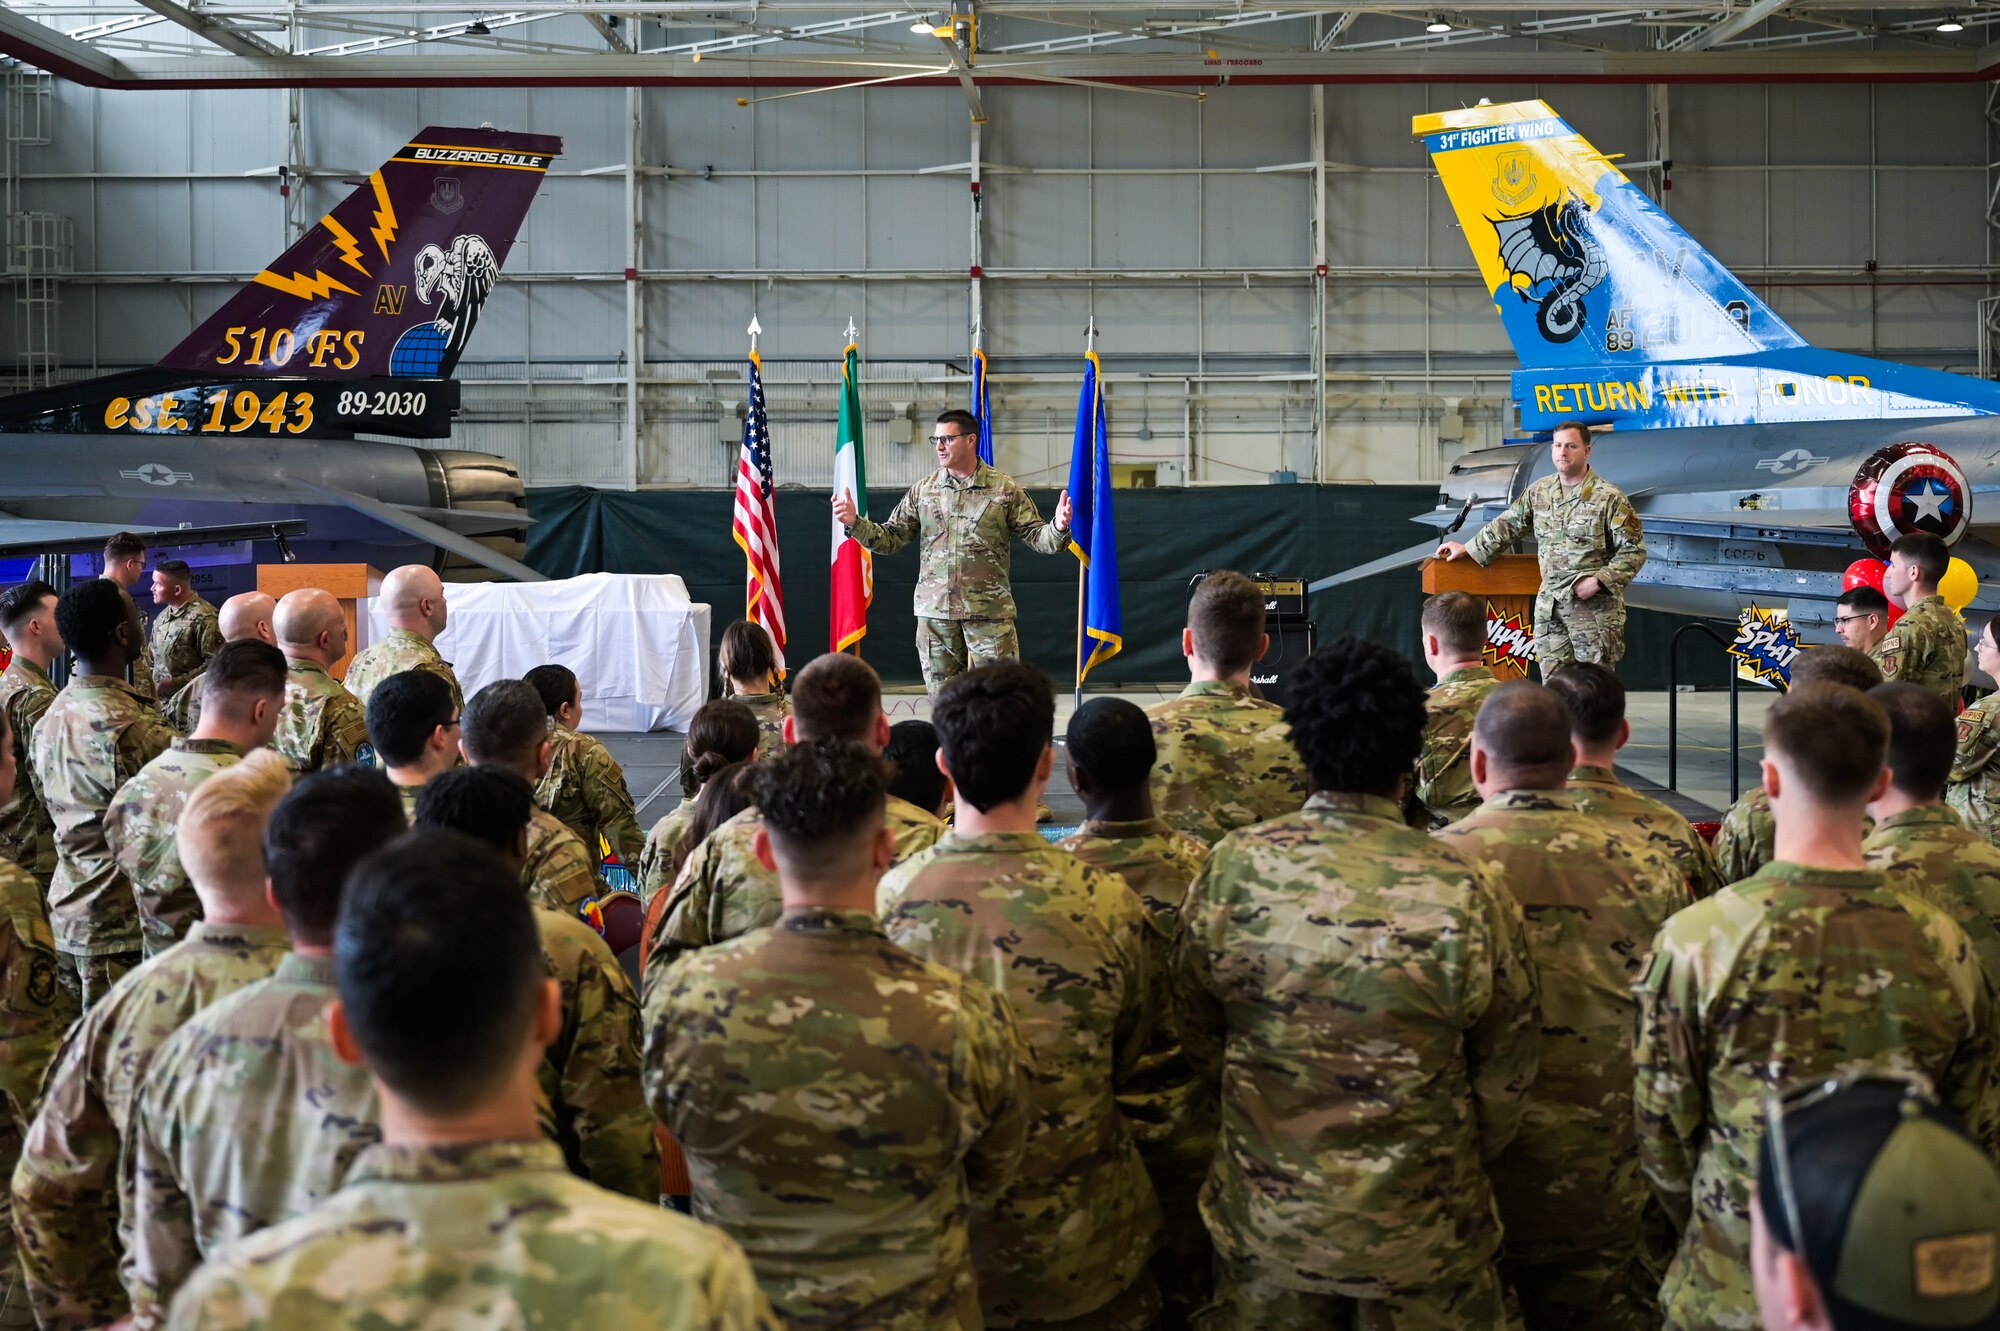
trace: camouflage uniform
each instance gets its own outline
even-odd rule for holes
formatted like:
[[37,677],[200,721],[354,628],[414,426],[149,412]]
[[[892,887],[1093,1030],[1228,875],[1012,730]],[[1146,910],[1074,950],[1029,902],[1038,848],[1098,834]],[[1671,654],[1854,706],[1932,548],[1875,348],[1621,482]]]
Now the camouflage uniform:
[[793,906],[768,930],[701,950],[654,974],[646,999],[648,1100],[687,1154],[697,1215],[745,1245],[766,1295],[788,1325],[865,1327],[880,1331],[978,1331],[982,1319],[966,1218],[1001,1195],[1020,1164],[1028,1133],[1027,1049],[1006,1002],[985,986],[895,946],[869,912]]
[[85,1331],[124,1316],[129,1305],[117,1275],[130,1203],[117,1186],[120,1142],[129,1139],[138,1096],[161,1046],[194,1013],[233,991],[271,974],[290,947],[284,930],[277,926],[211,925],[197,920],[182,943],[142,965],[118,983],[66,1036],[13,1178],[15,1214],[31,1294],[46,1331]]
[[432,641],[411,630],[394,628],[381,640],[358,653],[349,664],[344,679],[345,686],[364,707],[375,686],[391,675],[414,669],[421,669],[436,675],[449,685],[454,707],[462,710],[464,703],[462,692],[450,663],[444,660]]
[[576,916],[583,903],[597,896],[602,887],[591,867],[589,855],[580,839],[552,815],[538,807],[531,811],[527,837],[527,856],[524,875],[532,903],[545,910]]
[[119,790],[104,818],[104,833],[116,865],[131,885],[141,927],[144,954],[151,957],[172,946],[201,915],[201,906],[181,861],[177,839],[179,819],[195,789],[213,775],[240,762],[245,754],[237,745],[221,739],[196,740],[176,737],[167,751],[157,756]]
[[332,957],[292,954],[283,958],[270,978],[255,982],[194,1015],[160,1050],[139,1099],[132,1137],[120,1159],[120,1178],[131,1199],[130,1244],[121,1271],[139,1331],[161,1326],[169,1301],[201,1261],[249,1234],[306,1212],[339,1188],[356,1154],[380,1139],[376,1096],[367,1071],[340,1062],[327,1040],[326,1005],[335,995]]
[[153,651],[149,642],[142,641],[139,658],[128,664],[128,683],[143,699],[157,707],[159,703]]
[[[33,1107],[62,1031],[78,1013],[74,1000],[58,985],[54,942],[43,910],[40,887],[27,872],[0,858],[0,912],[4,912],[7,926],[0,930],[0,1098],[0,1167],[10,1175],[19,1158]],[[33,1327],[35,1323],[16,1242],[9,1195],[0,1189],[0,1326]]]
[[414,826],[417,804],[423,789],[421,785],[410,786],[398,784],[396,789],[402,804],[406,823]]
[[512,1141],[429,1146],[375,1144],[356,1158],[346,1187],[302,1216],[247,1238],[197,1271],[173,1305],[174,1331],[422,1331],[443,1327],[592,1327],[639,1331],[780,1331],[740,1250],[723,1235],[683,1217],[607,1193],[567,1174],[559,1151],[545,1142]]
[[561,987],[563,1022],[555,1040],[546,1048],[540,1074],[543,1091],[553,1107],[557,1138],[576,1173],[606,1188],[651,1203],[659,1198],[661,1180],[658,1150],[640,1082],[639,1000],[628,977],[601,936],[581,920],[542,909],[535,912],[544,956]]
[[1311,790],[1305,767],[1291,743],[1281,706],[1251,696],[1247,685],[1225,680],[1202,680],[1189,683],[1177,698],[1147,708],[1159,749],[1149,785],[1157,815],[1172,826],[1212,845],[1232,830],[1299,810]]
[[608,842],[626,869],[636,868],[645,845],[622,767],[600,740],[556,724],[551,735],[551,764],[536,787],[535,802],[571,829],[584,844],[594,874],[602,862],[600,839]]
[[153,676],[159,692],[166,692],[168,683],[176,688],[204,670],[208,661],[224,643],[217,610],[196,593],[179,606],[164,609],[153,620],[150,639]]
[[1985,1091],[1994,1078],[1994,1010],[1983,972],[1963,931],[1938,909],[1892,892],[1879,870],[1827,870],[1780,861],[1676,915],[1661,933],[1639,984],[1635,1096],[1642,1168],[1682,1235],[1660,1295],[1669,1331],[1750,1331],[1760,1324],[1749,1277],[1749,1208],[1767,1095],[1803,1082],[1872,1066],[1909,1067],[1931,1076],[1944,1102],[1964,1117],[1977,1140],[1993,1141]]
[[181,735],[191,735],[199,723],[201,711],[201,699],[205,683],[206,667],[184,684],[169,698],[160,702],[159,707],[163,718]]
[[[1212,1285],[1213,1247],[1199,1213],[1199,1192],[1216,1144],[1214,1116],[1201,1101],[1191,1068],[1181,1052],[1170,1008],[1157,1015],[1166,1035],[1146,1057],[1118,1098],[1161,1206],[1164,1227],[1153,1265],[1166,1307],[1158,1331],[1185,1326],[1193,1312],[1208,1300]],[[1190,887],[1209,861],[1209,846],[1157,819],[1129,822],[1087,820],[1058,846],[1094,867],[1120,876],[1140,897],[1157,927],[1150,936],[1157,946],[1148,968],[1165,983],[1171,972],[1174,948],[1181,931],[1180,910]]]
[[[1641,520],[1623,492],[1589,469],[1573,491],[1554,472],[1530,484],[1520,497],[1465,545],[1467,554],[1482,567],[1525,534],[1536,539],[1542,584],[1533,605],[1536,659],[1544,676],[1576,659],[1614,667],[1623,656],[1625,622],[1624,589],[1642,569],[1646,556]],[[1602,589],[1588,601],[1575,598],[1575,585],[1589,575],[1599,579]]]
[[1124,882],[1054,848],[1033,831],[976,835],[947,831],[934,847],[889,871],[879,884],[878,899],[888,937],[916,954],[984,982],[1008,1000],[1036,1062],[1029,1086],[1029,1138],[1020,1173],[999,1199],[972,1219],[973,1254],[987,1326],[1002,1327],[1078,1319],[1075,1325],[1105,1331],[1151,1326],[1159,1301],[1148,1267],[1160,1221],[1157,1202],[1116,1097],[1128,1091],[1150,1051],[1162,980],[1148,970],[1159,945],[1144,905]]
[[1682,871],[1667,854],[1581,810],[1578,797],[1567,791],[1514,790],[1497,793],[1437,837],[1480,864],[1523,907],[1528,944],[1540,983],[1543,1022],[1540,1065],[1517,1135],[1490,1169],[1504,1230],[1502,1267],[1521,1299],[1529,1328],[1642,1331],[1658,1324],[1657,1302],[1639,1259],[1648,1190],[1639,1170],[1632,1107],[1633,982],[1657,932],[1690,900]]
[[2000,845],[2000,764],[1994,761],[2000,753],[2000,694],[1989,694],[1965,710],[1957,720],[1957,749],[1946,792],[1946,803],[1959,815],[1964,825],[1992,843]]
[[1935,592],[1910,607],[1869,654],[1881,668],[1885,680],[1916,683],[1938,694],[1956,713],[1964,683],[1968,640],[1965,624]]
[[302,775],[360,759],[373,764],[374,752],[370,745],[362,702],[318,662],[304,657],[288,660],[285,696],[273,744],[294,774]]
[[1479,808],[1480,796],[1472,783],[1470,754],[1474,723],[1486,697],[1502,682],[1488,667],[1480,665],[1460,668],[1443,677],[1426,697],[1428,717],[1416,772],[1415,794],[1435,815],[1450,824]]
[[684,798],[681,804],[654,825],[639,860],[636,874],[643,903],[649,906],[655,895],[663,888],[670,886],[679,873],[687,837],[691,829],[694,806],[693,798]]
[[1964,827],[1950,809],[1939,806],[1922,806],[1891,815],[1878,822],[1863,845],[1870,866],[1883,871],[1893,889],[1941,908],[1962,927],[1987,974],[2000,993],[2000,852],[1976,833]]
[[[757,860],[753,841],[763,819],[754,807],[742,811],[714,831],[687,859],[672,887],[672,895],[651,944],[647,972],[663,967],[688,951],[730,939],[774,923],[783,910],[778,877]],[[885,819],[895,841],[894,862],[899,864],[930,848],[946,830],[938,818],[892,795],[886,799]]]
[[28,872],[45,891],[57,866],[55,831],[45,803],[40,776],[31,759],[32,736],[58,693],[47,674],[25,657],[16,652],[0,677],[0,706],[8,718],[17,765],[16,790],[11,800],[0,807],[0,856]]
[[1034,501],[1016,481],[983,462],[970,478],[959,478],[942,468],[912,486],[884,523],[860,517],[847,531],[861,546],[877,554],[891,555],[921,537],[922,557],[916,587],[917,646],[927,689],[934,698],[945,682],[972,667],[1019,655],[1014,623],[1016,610],[1010,583],[1011,540],[1017,537],[1040,554],[1056,554],[1069,547],[1069,530],[1042,521]]
[[[1201,1326],[1219,1331],[1288,1331],[1355,1324],[1421,1331],[1499,1327],[1508,1322],[1494,1258],[1501,1240],[1494,1192],[1486,1167],[1515,1136],[1537,1068],[1541,1024],[1536,983],[1519,904],[1459,851],[1405,825],[1398,805],[1377,796],[1317,792],[1302,810],[1226,837],[1188,897],[1174,984],[1184,1046],[1210,1097],[1221,1092],[1221,1139],[1203,1191],[1203,1212],[1218,1249],[1219,1302]],[[1392,1321],[1368,1320],[1371,1307],[1392,1315]]]
[[130,882],[116,862],[106,839],[105,814],[121,786],[170,745],[174,734],[152,707],[125,681],[100,676],[78,676],[57,696],[37,729],[33,744],[34,763],[57,831],[58,864],[49,893],[49,914],[57,946],[64,958],[63,978],[87,1009],[140,957],[142,932]]
[[1667,855],[1679,866],[1692,900],[1707,897],[1724,886],[1708,843],[1683,816],[1661,801],[1634,790],[1619,779],[1612,768],[1581,765],[1569,772],[1568,788],[1576,797],[1576,808],[1639,837]]

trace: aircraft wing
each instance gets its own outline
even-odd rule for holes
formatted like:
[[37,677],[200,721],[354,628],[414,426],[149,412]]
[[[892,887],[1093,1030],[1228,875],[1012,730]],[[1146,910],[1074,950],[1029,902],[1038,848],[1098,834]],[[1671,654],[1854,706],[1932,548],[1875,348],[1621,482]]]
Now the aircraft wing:
[[1711,537],[1745,541],[1774,540],[1841,548],[1856,544],[1854,530],[1845,511],[1835,510],[1788,509],[1772,513],[1773,520],[1760,519],[1754,510],[1745,510],[1740,517],[1723,518],[1700,515],[1641,514],[1642,524],[1647,534]]
[[1433,537],[1406,549],[1371,562],[1312,582],[1307,588],[1308,592],[1315,592],[1342,585],[1378,574],[1411,566],[1435,554],[1439,544],[1439,538]]
[[139,526],[23,518],[0,511],[0,558],[96,552],[110,536],[125,531],[139,536],[150,548],[221,544],[249,540],[279,540],[306,535],[307,523],[296,518],[254,523],[196,527],[147,528]]
[[416,539],[430,543],[520,582],[546,582],[546,576],[518,562],[497,553],[473,539],[453,531],[413,512],[351,491],[300,480],[299,484],[338,504],[344,505]]

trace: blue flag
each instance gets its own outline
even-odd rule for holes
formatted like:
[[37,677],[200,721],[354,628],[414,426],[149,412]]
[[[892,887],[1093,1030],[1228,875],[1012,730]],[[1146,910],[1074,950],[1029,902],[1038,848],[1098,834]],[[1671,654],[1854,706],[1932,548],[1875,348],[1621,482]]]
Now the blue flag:
[[1122,624],[1107,431],[1100,385],[1101,365],[1095,351],[1089,352],[1076,421],[1069,488],[1072,510],[1070,548],[1084,566],[1082,641],[1078,642],[1079,684],[1094,665],[1122,651]]
[[987,382],[987,359],[982,347],[973,350],[973,381],[971,411],[979,425],[977,452],[979,461],[989,466],[994,465],[994,452],[990,393]]

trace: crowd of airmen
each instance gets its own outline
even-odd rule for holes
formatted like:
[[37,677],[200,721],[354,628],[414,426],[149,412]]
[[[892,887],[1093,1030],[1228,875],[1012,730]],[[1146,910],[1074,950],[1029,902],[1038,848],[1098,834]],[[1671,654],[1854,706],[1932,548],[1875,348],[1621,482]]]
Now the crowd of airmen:
[[[1429,691],[1402,655],[1348,636],[1310,655],[1280,709],[1248,681],[1268,642],[1257,584],[1220,572],[1196,588],[1182,638],[1192,682],[1152,709],[1100,696],[1069,718],[1059,761],[1048,680],[1015,660],[972,668],[938,690],[930,722],[888,723],[876,672],[854,655],[822,655],[777,690],[769,639],[738,622],[718,652],[725,689],[689,726],[683,803],[643,835],[617,761],[580,729],[583,688],[561,663],[463,695],[434,641],[447,622],[445,586],[422,566],[383,580],[388,635],[352,659],[339,603],[317,589],[205,604],[182,563],[156,564],[151,641],[133,595],[146,553],[114,540],[101,579],[0,593],[0,912],[0,1161],[12,1169],[0,1326],[272,1328],[503,1326],[1263,1331],[1755,1327],[1750,1210],[1769,1095],[1795,1082],[1874,1066],[1923,1073],[1989,1152],[2000,1145],[1999,715],[1956,710],[1965,639],[1930,621],[1943,548],[1899,544],[1889,577],[1910,605],[1888,650],[1812,649],[1767,715],[1762,787],[1731,809],[1717,848],[1613,770],[1630,730],[1618,676],[1591,662],[1504,684],[1484,665],[1485,610],[1463,592],[1432,597],[1420,621]],[[646,910],[637,983],[601,935],[604,851],[636,869]],[[1058,761],[1088,816],[1058,844],[1035,827]]]

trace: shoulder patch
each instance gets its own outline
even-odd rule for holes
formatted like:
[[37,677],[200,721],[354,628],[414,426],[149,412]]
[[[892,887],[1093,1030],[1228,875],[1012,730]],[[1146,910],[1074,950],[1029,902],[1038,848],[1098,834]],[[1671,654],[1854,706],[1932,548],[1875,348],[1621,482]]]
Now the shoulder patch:
[[376,752],[371,743],[363,743],[356,748],[354,761],[358,764],[372,769],[380,766]]

